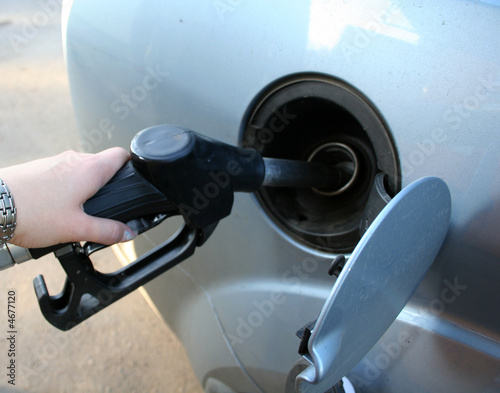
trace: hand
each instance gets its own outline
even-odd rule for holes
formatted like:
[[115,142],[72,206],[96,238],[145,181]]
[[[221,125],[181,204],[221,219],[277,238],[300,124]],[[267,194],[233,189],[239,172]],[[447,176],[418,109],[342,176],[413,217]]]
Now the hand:
[[130,158],[127,152],[120,148],[112,148],[96,154],[88,154],[68,151],[53,157],[33,161],[0,170],[0,177],[5,183],[13,196],[17,212],[17,225],[10,243],[27,248],[39,248],[69,242],[90,241],[108,245],[132,239],[136,236],[129,227],[117,221],[89,216],[83,210],[83,203],[97,192]]

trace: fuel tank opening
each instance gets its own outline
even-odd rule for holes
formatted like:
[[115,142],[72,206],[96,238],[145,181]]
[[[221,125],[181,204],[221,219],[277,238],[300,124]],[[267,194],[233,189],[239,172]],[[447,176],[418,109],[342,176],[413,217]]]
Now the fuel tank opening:
[[318,188],[296,188],[264,187],[256,193],[257,200],[265,212],[285,235],[307,246],[324,252],[337,253],[347,253],[353,250],[360,238],[360,228],[365,210],[371,207],[370,193],[376,173],[385,173],[387,193],[392,196],[400,190],[400,168],[396,150],[387,126],[371,102],[359,91],[342,81],[322,75],[305,74],[292,76],[279,81],[263,91],[248,109],[243,123],[241,142],[242,146],[256,148],[264,157],[315,162],[328,165],[341,174],[339,183],[333,186]]
[[307,161],[310,162],[316,162],[328,165],[331,169],[336,171],[339,175],[340,181],[335,187],[323,188],[313,188],[314,191],[321,195],[330,196],[337,195],[348,190],[351,185],[355,182],[359,172],[358,160],[355,151],[345,144],[335,142],[331,142],[318,147],[309,157]]

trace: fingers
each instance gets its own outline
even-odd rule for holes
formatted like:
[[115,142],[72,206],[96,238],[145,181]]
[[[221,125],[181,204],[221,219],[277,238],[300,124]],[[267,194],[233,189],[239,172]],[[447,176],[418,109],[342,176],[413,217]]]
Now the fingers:
[[114,147],[103,151],[94,155],[91,159],[88,164],[90,167],[87,173],[97,176],[93,180],[96,186],[96,191],[106,184],[114,175],[130,158],[130,156],[128,152],[122,148]]
[[111,244],[131,239],[135,236],[128,226],[120,222],[88,216],[81,210],[84,203],[110,180],[113,176],[129,159],[129,153],[121,148],[112,148],[96,154],[86,154],[69,151],[56,156],[46,158],[7,168],[1,170],[1,177],[7,181],[15,199],[17,210],[17,227],[11,242],[23,247],[44,247],[64,242],[91,241],[104,244]]
[[130,158],[129,153],[124,149],[119,147],[115,147],[103,151],[95,155],[99,158],[103,164],[103,168],[111,178],[117,170],[121,168]]
[[78,236],[80,241],[88,241],[108,245],[131,240],[135,238],[137,234],[130,228],[126,225],[120,222],[108,219],[93,217],[86,215],[85,216],[80,223],[79,233]]
[[[130,228],[121,222],[105,219],[92,217],[91,220],[93,226],[92,233],[94,234],[87,233],[86,240],[108,245],[114,244],[120,242],[132,240],[136,235]],[[94,155],[98,160],[99,171],[100,175],[98,189],[105,185],[115,174],[130,158],[129,152],[119,147],[115,147],[103,151]]]
[[[117,147],[108,149],[94,155],[87,155],[82,162],[81,173],[78,182],[82,190],[77,193],[80,195],[79,205],[81,206],[86,200],[92,196],[110,180],[115,174],[130,158],[129,153],[121,148]],[[75,241],[89,241],[109,245],[123,241],[132,240],[135,236],[134,232],[126,225],[120,222],[108,219],[92,217],[80,210],[78,213],[80,216],[78,220],[79,223],[76,236],[80,238]]]
[[[128,226],[120,222],[108,219],[93,217],[86,215],[86,219],[88,227],[84,232],[84,240],[109,245],[125,241],[132,240],[136,235]],[[94,179],[97,183],[94,191],[96,192],[108,182],[115,174],[130,158],[129,153],[122,148],[115,147],[103,151],[94,155],[94,159],[91,164],[98,167],[98,171],[92,168],[88,172],[98,177]]]

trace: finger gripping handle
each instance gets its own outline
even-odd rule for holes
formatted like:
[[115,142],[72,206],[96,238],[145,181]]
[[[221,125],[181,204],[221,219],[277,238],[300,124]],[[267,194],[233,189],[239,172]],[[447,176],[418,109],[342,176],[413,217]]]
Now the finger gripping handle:
[[[83,208],[86,213],[92,216],[116,220],[125,223],[129,223],[133,220],[159,214],[165,214],[167,215],[178,214],[177,208],[172,204],[168,198],[138,172],[130,160],[117,172],[109,182],[105,185],[92,197],[84,203]],[[44,248],[34,248],[29,250],[32,259],[36,259],[60,249],[65,245],[60,244]],[[139,233],[146,229],[147,228],[137,228]]]

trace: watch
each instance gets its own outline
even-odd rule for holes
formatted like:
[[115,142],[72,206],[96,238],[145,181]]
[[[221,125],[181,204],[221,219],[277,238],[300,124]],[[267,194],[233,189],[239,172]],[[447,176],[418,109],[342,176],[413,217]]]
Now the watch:
[[17,212],[12,194],[2,179],[0,179],[0,243],[4,244],[8,242],[12,237],[14,233],[16,226],[16,214]]

